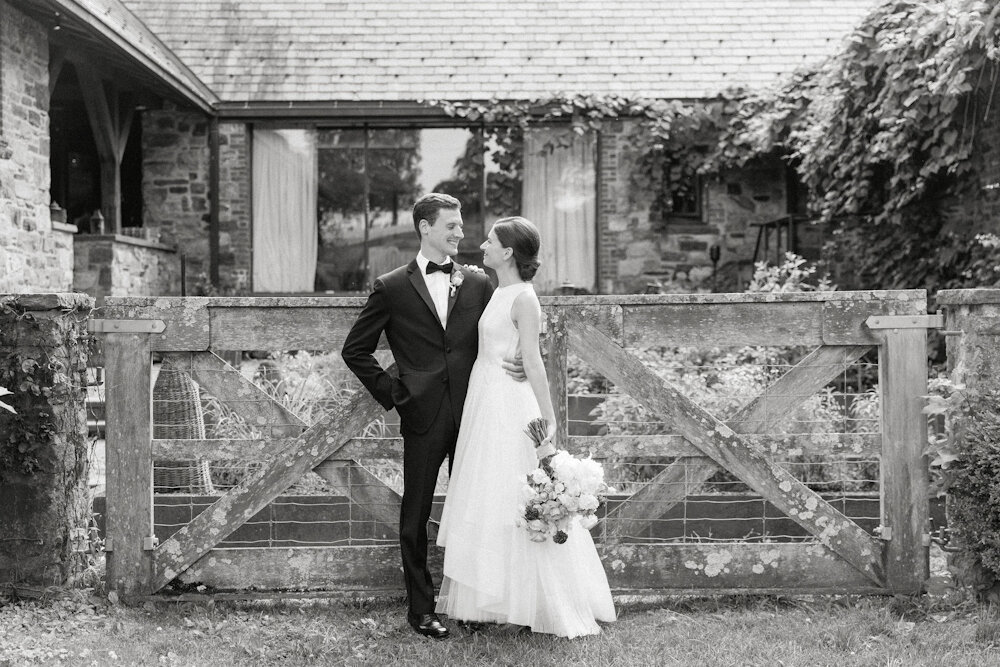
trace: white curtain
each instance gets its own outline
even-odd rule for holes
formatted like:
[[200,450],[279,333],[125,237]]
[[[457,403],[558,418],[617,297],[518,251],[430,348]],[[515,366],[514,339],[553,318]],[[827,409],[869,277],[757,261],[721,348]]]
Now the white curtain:
[[317,258],[317,232],[318,156],[314,131],[298,129],[254,129],[253,141],[252,180],[253,258],[253,288],[255,292],[312,292],[314,288]]
[[539,292],[553,293],[564,282],[596,292],[596,255],[597,251],[596,210],[595,136],[592,132],[581,136],[574,135],[571,146],[550,149],[545,146],[556,139],[555,131],[565,138],[565,130],[531,130],[525,134],[522,214],[538,227],[542,241],[540,258],[541,265],[534,281]]

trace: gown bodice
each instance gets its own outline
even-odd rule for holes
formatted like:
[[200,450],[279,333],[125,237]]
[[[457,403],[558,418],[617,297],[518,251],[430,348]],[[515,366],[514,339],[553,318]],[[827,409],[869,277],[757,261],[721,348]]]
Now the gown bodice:
[[526,291],[533,290],[532,283],[523,282],[509,285],[495,290],[479,321],[479,350],[478,361],[491,366],[499,366],[505,357],[512,357],[516,354],[518,342],[518,333],[511,318],[511,309],[517,296]]

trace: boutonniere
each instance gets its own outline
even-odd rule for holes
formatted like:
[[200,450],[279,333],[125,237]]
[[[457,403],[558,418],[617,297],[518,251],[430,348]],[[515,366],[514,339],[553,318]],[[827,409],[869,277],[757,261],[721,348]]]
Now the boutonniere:
[[464,280],[464,274],[456,267],[451,273],[450,282],[450,297],[454,297],[458,289]]

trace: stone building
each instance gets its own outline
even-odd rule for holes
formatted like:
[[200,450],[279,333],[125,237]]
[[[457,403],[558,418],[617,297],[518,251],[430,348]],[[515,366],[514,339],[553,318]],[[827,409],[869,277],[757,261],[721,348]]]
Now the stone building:
[[658,281],[671,289],[706,288],[713,274],[713,245],[724,286],[746,278],[764,232],[793,231],[799,202],[789,172],[778,161],[691,184],[692,195],[663,214],[648,191],[637,196],[630,184],[630,124],[625,118],[567,142],[559,126],[528,132],[518,144],[503,143],[479,120],[446,115],[440,102],[547,99],[557,94],[680,100],[710,99],[729,86],[765,86],[798,66],[828,55],[875,0],[746,0],[608,3],[591,0],[505,3],[360,0],[347,3],[305,3],[289,0],[212,3],[193,0],[0,0],[0,292],[78,290],[94,294],[187,294],[235,290],[265,293],[362,293],[379,272],[403,262],[416,247],[407,211],[415,196],[436,188],[463,198],[466,223],[465,261],[477,261],[476,247],[497,215],[520,212],[538,223],[547,242],[540,279],[545,292],[567,285],[593,292],[637,292]]

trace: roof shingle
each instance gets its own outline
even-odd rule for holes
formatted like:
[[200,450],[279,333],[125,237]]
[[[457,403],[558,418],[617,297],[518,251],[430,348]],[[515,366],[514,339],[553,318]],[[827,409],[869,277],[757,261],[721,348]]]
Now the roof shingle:
[[335,2],[292,0],[244,0],[224,2],[197,0],[123,0],[126,6],[184,61],[224,102],[400,101],[424,99],[532,99],[557,93],[618,94],[629,97],[692,98],[711,96],[732,85],[766,85],[799,65],[830,55],[876,0],[513,0],[503,3],[492,0],[347,0]]

